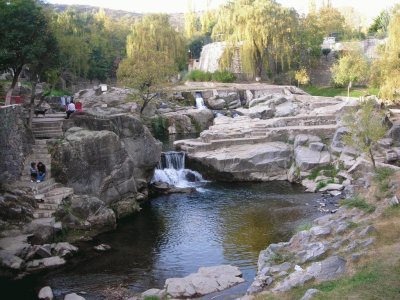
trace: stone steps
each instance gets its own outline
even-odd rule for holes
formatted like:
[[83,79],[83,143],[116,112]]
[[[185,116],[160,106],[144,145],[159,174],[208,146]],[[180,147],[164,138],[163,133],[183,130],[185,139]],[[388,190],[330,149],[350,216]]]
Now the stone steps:
[[50,132],[34,132],[34,137],[37,138],[60,138],[64,135],[63,134],[62,130],[58,131]]
[[55,213],[55,210],[46,210],[38,209],[33,212],[33,216],[35,219],[48,218],[52,218],[54,213]]

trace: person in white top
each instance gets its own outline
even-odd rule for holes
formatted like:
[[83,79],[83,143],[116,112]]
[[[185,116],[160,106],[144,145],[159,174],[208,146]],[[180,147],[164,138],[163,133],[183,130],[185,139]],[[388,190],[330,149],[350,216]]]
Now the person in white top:
[[66,119],[69,119],[70,115],[75,112],[76,108],[75,109],[75,105],[72,99],[71,102],[68,104],[66,113],[67,115]]

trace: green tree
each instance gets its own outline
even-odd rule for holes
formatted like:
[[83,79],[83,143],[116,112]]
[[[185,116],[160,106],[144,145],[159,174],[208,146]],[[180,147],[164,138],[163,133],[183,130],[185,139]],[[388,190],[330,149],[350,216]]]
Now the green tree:
[[326,36],[331,36],[333,33],[340,37],[343,36],[346,30],[345,25],[346,24],[344,16],[336,8],[328,7],[324,7],[319,10],[318,15],[318,25],[322,33]]
[[162,90],[165,84],[177,71],[176,64],[170,55],[166,52],[158,51],[151,49],[140,51],[136,51],[134,56],[129,57],[121,62],[118,68],[117,77],[120,84],[136,89],[143,102],[140,112],[141,113],[152,99],[156,97],[158,93]]
[[295,74],[295,78],[298,83],[298,85],[299,87],[301,83],[302,84],[304,85],[309,83],[310,79],[306,69],[304,68],[301,69],[296,71]]
[[130,33],[127,38],[126,49],[128,58],[133,58],[138,53],[149,50],[157,51],[161,52],[173,60],[180,71],[185,68],[187,60],[185,42],[183,35],[171,26],[169,20],[169,16],[164,14],[150,14],[152,15],[147,15],[133,25]]
[[34,0],[0,0],[0,70],[7,71],[12,69],[13,77],[11,85],[7,92],[6,99],[6,104],[10,104],[11,96],[23,67],[28,64],[34,65],[49,51],[49,39],[52,35],[49,29],[48,22],[41,6]]
[[335,63],[331,69],[333,77],[333,81],[337,84],[342,85],[347,85],[348,91],[348,97],[353,83],[362,81],[368,79],[368,63],[364,57],[359,51],[355,50],[351,50],[346,54],[339,59],[337,63]]
[[376,169],[376,164],[373,152],[372,150],[378,141],[383,138],[387,130],[387,128],[384,123],[384,112],[375,107],[375,101],[371,100],[362,102],[359,111],[353,110],[344,115],[343,120],[345,125],[350,133],[344,136],[344,141],[345,143],[366,154],[370,159],[373,165],[374,169]]
[[369,28],[368,29],[368,33],[377,35],[381,37],[386,37],[390,20],[390,12],[387,10],[383,10],[373,21]]
[[398,102],[400,98],[400,13],[397,13],[392,16],[389,26],[388,31],[388,40],[384,50],[379,61],[374,65],[379,69],[378,80],[381,84],[380,92],[380,96],[385,99],[395,102]]
[[229,68],[231,65],[238,47],[240,47],[241,61],[245,71],[259,77],[268,69],[276,71],[278,64],[282,69],[287,65],[291,64],[294,27],[295,28],[297,24],[297,16],[294,11],[284,8],[274,0],[234,0],[219,10],[217,21],[213,29],[212,35],[214,40],[227,41],[227,48],[220,62],[222,68]]

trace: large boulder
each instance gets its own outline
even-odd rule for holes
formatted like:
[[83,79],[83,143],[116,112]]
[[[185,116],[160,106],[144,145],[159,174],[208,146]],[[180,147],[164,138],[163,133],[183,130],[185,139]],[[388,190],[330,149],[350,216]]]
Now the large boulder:
[[97,232],[114,229],[116,225],[116,216],[113,210],[105,206],[105,203],[96,197],[85,195],[74,195],[63,201],[64,203],[57,212],[57,218],[60,219],[66,228],[77,229],[85,229],[96,230]]
[[52,151],[53,157],[52,174],[60,181],[74,188],[75,194],[86,194],[95,196],[107,204],[111,204],[123,200],[130,199],[140,190],[147,187],[147,183],[151,180],[154,169],[159,160],[161,152],[161,144],[153,138],[148,130],[141,123],[138,119],[127,115],[119,115],[106,118],[98,118],[91,116],[78,116],[73,121],[75,125],[82,126],[69,128],[66,132],[63,141],[55,143]]
[[187,276],[183,278],[171,278],[166,280],[165,285],[166,293],[173,298],[188,298],[201,296],[226,289],[237,284],[244,282],[244,278],[241,278],[242,274],[239,269],[239,268],[228,265],[222,265],[220,266],[199,268],[198,272]]

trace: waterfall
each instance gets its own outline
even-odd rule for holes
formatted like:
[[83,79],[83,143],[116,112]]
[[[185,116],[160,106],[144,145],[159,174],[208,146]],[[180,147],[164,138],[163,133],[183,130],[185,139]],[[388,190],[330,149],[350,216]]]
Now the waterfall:
[[204,101],[202,97],[196,97],[195,102],[196,100],[196,108],[198,109],[202,109],[206,108],[205,103],[204,105]]
[[199,183],[204,181],[200,173],[189,169],[185,169],[185,152],[175,152],[171,151],[162,153],[161,159],[156,169],[153,177],[152,182],[162,182],[167,183],[176,187],[182,188],[195,186]]

